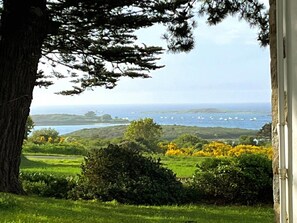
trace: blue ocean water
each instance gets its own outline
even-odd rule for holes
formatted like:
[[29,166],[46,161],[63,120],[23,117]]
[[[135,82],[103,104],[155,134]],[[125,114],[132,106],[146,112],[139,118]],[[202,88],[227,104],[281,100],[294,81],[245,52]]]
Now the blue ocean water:
[[[180,125],[206,127],[216,127],[239,128],[259,130],[264,124],[271,122],[271,107],[269,103],[250,103],[248,104],[170,104],[120,105],[85,105],[63,106],[54,106],[32,107],[31,110],[31,114],[75,114],[82,115],[89,111],[95,111],[98,115],[109,114],[115,117],[128,119],[130,121],[148,117],[153,118],[156,123],[163,125]],[[63,126],[36,126],[35,129],[38,129],[48,127],[54,128],[62,134],[86,128],[95,128],[109,126],[111,124],[97,124],[95,125],[85,125]]]

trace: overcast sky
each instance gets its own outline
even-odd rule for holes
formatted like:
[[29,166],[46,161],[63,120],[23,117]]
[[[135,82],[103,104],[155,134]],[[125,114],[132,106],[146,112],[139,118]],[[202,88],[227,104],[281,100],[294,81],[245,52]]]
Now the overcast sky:
[[[257,30],[251,29],[246,22],[230,17],[220,24],[216,26],[209,27],[202,18],[198,22],[198,26],[195,32],[196,46],[194,50],[189,53],[173,54],[165,53],[159,63],[165,65],[165,68],[151,72],[152,79],[132,79],[124,78],[119,81],[117,87],[111,90],[107,90],[102,88],[98,88],[93,91],[87,91],[79,96],[60,96],[53,93],[63,89],[67,84],[60,80],[54,85],[47,89],[41,88],[35,88],[32,106],[51,105],[107,104],[127,104],[182,103],[191,103],[195,104],[204,103],[239,103],[262,102],[269,102],[271,93],[270,86],[269,61],[269,49],[260,47],[257,41]],[[166,44],[161,39],[162,30],[158,27],[154,27],[153,29],[141,31],[141,40],[147,44],[162,45]]]

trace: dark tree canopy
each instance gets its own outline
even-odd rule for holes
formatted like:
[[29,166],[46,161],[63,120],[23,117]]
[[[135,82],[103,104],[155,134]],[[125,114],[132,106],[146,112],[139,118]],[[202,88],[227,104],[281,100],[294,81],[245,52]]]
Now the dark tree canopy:
[[[74,89],[67,91],[63,91],[62,94],[78,94],[90,87],[103,86],[107,88],[113,88],[120,77],[125,76],[133,78],[140,77],[145,78],[149,77],[149,71],[163,67],[155,62],[159,59],[158,55],[162,53],[163,49],[157,46],[147,46],[143,43],[138,43],[134,31],[143,28],[149,27],[155,24],[163,24],[167,26],[169,35],[168,38],[170,48],[175,51],[180,50],[189,50],[193,48],[193,40],[191,19],[193,15],[192,8],[192,2],[183,0],[166,0],[162,1],[142,0],[66,0],[52,1],[48,0],[46,4],[48,21],[45,22],[46,31],[48,35],[43,44],[41,63],[49,63],[54,68],[58,65],[62,65],[66,67],[68,71],[61,73],[53,69],[52,76],[56,78],[70,78],[74,85]],[[53,82],[40,71],[38,74],[39,79],[36,84],[48,86]],[[39,13],[37,8],[33,8]]]
[[[43,44],[41,63],[50,65],[53,69],[52,75],[45,75],[42,70],[38,72],[37,85],[47,86],[53,84],[53,78],[69,78],[73,85],[73,89],[62,91],[61,94],[78,94],[89,88],[100,86],[111,88],[115,87],[120,77],[127,76],[133,78],[139,77],[148,79],[150,71],[163,67],[157,64],[160,54],[165,50],[158,46],[148,46],[137,41],[136,30],[153,26],[155,24],[164,24],[167,28],[167,32],[163,37],[167,41],[169,50],[174,52],[191,50],[194,46],[194,39],[192,31],[195,26],[194,18],[195,14],[206,16],[209,24],[216,25],[228,16],[239,15],[239,19],[244,19],[252,26],[260,28],[258,39],[262,45],[268,45],[268,16],[263,4],[256,0],[222,0],[218,1],[210,0],[103,0],[96,1],[92,0],[61,0],[57,1],[49,0],[46,3],[47,20],[45,24],[47,36]],[[67,68],[62,73],[54,68],[60,64]],[[1,5],[9,4],[10,0],[0,1],[0,16],[2,11]],[[39,8],[34,8],[36,14]]]

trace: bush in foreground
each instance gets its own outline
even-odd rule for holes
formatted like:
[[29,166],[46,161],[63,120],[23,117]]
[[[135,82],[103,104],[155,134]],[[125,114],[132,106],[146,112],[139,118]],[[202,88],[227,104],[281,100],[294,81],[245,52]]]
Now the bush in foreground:
[[68,193],[73,189],[76,184],[75,179],[70,177],[68,178],[55,176],[53,175],[42,173],[21,173],[20,175],[20,179],[21,179],[24,191],[29,194],[33,194],[44,197],[48,197],[61,198],[65,199],[68,198]]
[[150,158],[142,156],[138,151],[125,147],[127,146],[110,145],[107,148],[99,150],[92,150],[85,159],[85,161],[82,167],[82,175],[78,186],[73,190],[72,197],[74,198],[91,199],[99,199],[103,201],[107,201],[116,200],[121,203],[134,204],[159,205],[164,204],[176,204],[181,202],[183,193],[183,188],[181,183],[176,178],[172,171],[161,166],[160,160],[154,160]]
[[200,164],[197,165],[197,169],[193,178],[193,182],[192,186],[196,190],[203,200],[215,203],[235,203],[244,204],[267,203],[272,203],[272,166],[271,161],[265,155],[246,154],[235,158],[209,158]]

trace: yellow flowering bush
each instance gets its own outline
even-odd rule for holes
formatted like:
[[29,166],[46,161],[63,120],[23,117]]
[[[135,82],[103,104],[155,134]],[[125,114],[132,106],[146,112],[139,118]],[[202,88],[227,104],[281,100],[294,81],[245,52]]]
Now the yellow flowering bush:
[[60,137],[59,139],[59,143],[63,143],[65,140],[65,138],[64,137]]
[[38,141],[42,143],[46,142],[46,140],[44,136],[39,136],[41,137],[37,138],[37,142]]
[[212,154],[208,152],[201,150],[199,151],[198,151],[192,154],[192,156],[204,157],[208,157],[212,156]]
[[53,143],[53,141],[54,141],[52,137],[48,137],[47,143],[48,142],[49,143]]
[[167,150],[178,150],[179,149],[178,146],[174,143],[170,142],[167,146]]
[[266,155],[268,158],[272,159],[273,152],[271,147],[266,148],[266,147],[261,146],[247,145],[237,145],[237,146],[228,151],[228,156],[235,157],[237,157],[243,154],[259,154]]
[[210,156],[218,157],[223,156],[227,156],[228,152],[228,151],[233,147],[229,145],[222,142],[212,142],[208,144],[207,144],[203,147],[203,151],[207,152],[208,153],[212,155]]
[[249,145],[238,145],[234,147],[231,146],[222,142],[215,141],[210,143],[203,146],[203,149],[198,151],[193,148],[189,147],[190,148],[178,148],[177,144],[170,142],[172,143],[167,144],[167,146],[163,145],[163,149],[165,149],[165,155],[172,156],[189,156],[212,157],[237,157],[243,154],[260,154],[265,155],[270,159],[272,159],[273,152],[271,147],[266,148],[268,147]]
[[178,147],[175,143],[171,142],[164,148],[164,145],[163,147],[165,150],[165,155],[172,156],[176,155],[177,156],[191,156],[195,151],[195,149],[191,147],[187,148],[178,148]]
[[170,149],[166,151],[165,155],[170,156],[181,156],[181,155],[185,156],[186,154],[181,150],[177,149],[177,150]]

